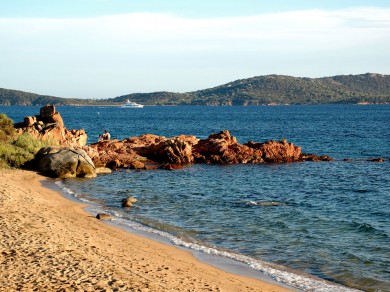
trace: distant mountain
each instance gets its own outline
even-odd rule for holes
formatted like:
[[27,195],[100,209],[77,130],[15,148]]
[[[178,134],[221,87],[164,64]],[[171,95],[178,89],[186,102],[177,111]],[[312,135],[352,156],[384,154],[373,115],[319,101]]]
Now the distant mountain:
[[336,103],[356,103],[360,102],[379,103],[390,103],[390,75],[385,75],[368,73],[360,75],[343,75],[331,77],[317,78],[303,78],[279,75],[273,75],[261,76],[238,80],[223,85],[208,89],[185,93],[160,92],[140,94],[131,94],[117,97],[112,100],[115,102],[123,102],[127,99],[144,104],[165,105],[253,105],[276,104],[313,104]]
[[209,89],[198,91],[194,93],[196,97],[191,103],[223,104],[232,105],[251,105],[274,104],[307,104],[330,103],[353,103],[362,102],[379,103],[390,102],[390,75],[368,74],[361,75],[349,75],[319,78],[300,78],[288,76],[272,75],[249,78],[235,81],[224,85]]
[[90,99],[82,99],[64,98],[45,95],[41,95],[33,93],[25,92],[17,90],[13,90],[0,88],[0,105],[11,105],[34,106],[41,106],[49,104],[60,105],[89,105],[100,104],[100,102],[96,102],[96,100]]
[[258,105],[281,104],[314,104],[337,103],[357,103],[361,102],[376,103],[390,103],[390,75],[369,73],[358,75],[346,75],[318,78],[306,78],[277,75],[261,76],[238,80],[212,88],[186,93],[163,92],[143,93],[135,93],[107,99],[73,99],[47,96],[6,89],[0,89],[0,105],[45,105],[49,103],[57,105],[118,105],[123,103],[128,99],[146,105]]

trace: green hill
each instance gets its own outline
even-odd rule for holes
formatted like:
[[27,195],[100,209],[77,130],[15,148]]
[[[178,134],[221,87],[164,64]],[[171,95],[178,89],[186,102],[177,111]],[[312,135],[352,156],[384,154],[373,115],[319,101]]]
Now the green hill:
[[0,89],[0,105],[45,105],[49,103],[57,105],[118,105],[123,103],[128,99],[146,105],[253,105],[276,104],[313,104],[336,103],[356,103],[360,102],[377,103],[390,103],[390,75],[368,73],[359,75],[344,75],[320,78],[306,78],[277,75],[260,76],[238,80],[212,88],[186,93],[163,92],[143,93],[134,93],[107,99],[73,99],[47,96],[6,89]]
[[223,104],[234,105],[253,105],[270,104],[274,103],[279,104],[307,104],[330,103],[351,103],[362,102],[381,103],[390,102],[390,75],[368,74],[358,75],[338,76],[322,78],[299,78],[288,76],[272,75],[249,78],[235,81],[224,85],[209,89],[198,91],[194,93],[196,97],[191,103]]
[[41,95],[33,93],[25,92],[17,90],[12,90],[8,89],[0,88],[0,105],[12,105],[35,106],[43,106],[48,104],[61,105],[89,105],[100,104],[100,102],[96,102],[96,100],[88,99],[82,99],[64,98],[45,95]]

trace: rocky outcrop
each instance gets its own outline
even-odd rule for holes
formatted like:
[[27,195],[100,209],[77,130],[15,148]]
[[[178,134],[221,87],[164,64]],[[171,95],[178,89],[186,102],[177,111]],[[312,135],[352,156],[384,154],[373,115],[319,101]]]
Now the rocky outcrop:
[[288,143],[286,139],[278,141],[271,140],[264,143],[259,143],[251,141],[243,145],[248,146],[254,150],[259,157],[260,155],[263,162],[270,163],[293,162],[301,161],[301,147],[295,146],[291,143]]
[[82,148],[92,160],[97,167],[105,166],[111,169],[125,168],[138,169],[146,169],[144,162],[153,163],[152,161],[148,161],[146,157],[139,155],[142,154],[142,144],[133,143],[126,141],[129,139],[122,141],[114,140],[102,141],[86,146],[82,147]]
[[199,140],[194,136],[186,136],[182,135],[168,139],[166,139],[154,145],[151,145],[143,150],[144,155],[146,155],[150,159],[162,163],[182,165],[183,164],[190,164],[194,162],[194,157],[192,152],[193,146],[197,144]]
[[229,131],[225,130],[217,134],[210,135],[208,139],[200,140],[198,144],[194,146],[193,154],[194,154],[196,162],[225,164],[248,163],[275,163],[300,161],[301,148],[292,144],[284,140],[278,142],[270,140],[264,143],[250,142],[242,145],[237,142],[236,138],[230,135]]
[[35,159],[36,165],[39,171],[51,177],[61,178],[80,177],[95,177],[96,175],[95,167],[92,161],[84,151],[80,149],[76,149],[68,147],[62,147],[55,146],[43,148],[35,155]]
[[285,139],[280,141],[268,141],[264,143],[252,142],[252,141],[245,144],[239,144],[236,138],[229,133],[230,132],[226,130],[219,133],[210,135],[207,139],[200,140],[194,136],[180,136],[169,138],[148,134],[123,140],[103,141],[84,147],[83,148],[97,166],[106,166],[112,169],[125,168],[145,169],[158,167],[162,169],[172,170],[186,164],[197,163],[220,164],[257,163],[280,163],[306,161],[327,161],[332,159],[327,156],[317,156],[313,154],[302,154],[300,147],[287,142]]
[[206,139],[201,140],[194,146],[193,153],[196,162],[200,163],[217,164],[227,164],[246,163],[251,162],[255,163],[258,162],[262,162],[260,157],[255,157],[253,149],[252,149],[244,145],[239,144],[236,139],[236,138],[230,135],[229,131],[225,130],[217,134],[212,134]]
[[40,109],[40,115],[25,117],[23,122],[17,123],[14,125],[19,134],[27,133],[39,139],[52,141],[62,146],[79,147],[86,145],[87,141],[87,135],[83,129],[77,130],[69,130],[65,128],[63,119],[58,111],[57,113],[54,105],[48,105]]
[[[199,139],[194,136],[182,135],[170,138],[149,134],[128,138],[124,140],[105,140],[86,146],[87,136],[84,130],[67,130],[64,126],[64,121],[53,105],[49,105],[40,109],[40,114],[36,116],[25,117],[23,123],[14,124],[20,134],[26,132],[40,139],[50,139],[61,145],[71,147],[65,148],[52,147],[43,149],[36,155],[40,160],[40,170],[52,176],[66,177],[81,176],[96,176],[95,165],[99,170],[105,167],[111,169],[146,169],[157,168],[169,170],[176,169],[188,164],[197,163],[220,164],[257,163],[281,163],[305,161],[328,161],[332,159],[327,156],[319,156],[312,154],[302,154],[300,147],[287,142],[286,140],[276,141],[271,140],[264,143],[260,143],[251,141],[240,145],[227,129],[216,134],[212,134],[206,139]],[[82,154],[73,148],[84,150]],[[71,153],[75,153],[77,157],[71,157]]]

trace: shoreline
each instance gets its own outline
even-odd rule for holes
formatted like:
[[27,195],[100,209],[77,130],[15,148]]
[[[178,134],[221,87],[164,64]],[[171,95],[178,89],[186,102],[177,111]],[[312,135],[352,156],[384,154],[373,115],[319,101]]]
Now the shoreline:
[[18,170],[0,170],[3,182],[0,188],[0,231],[1,235],[0,266],[1,277],[0,282],[0,291],[12,291],[24,289],[38,289],[51,290],[68,289],[99,290],[106,289],[148,291],[185,290],[198,291],[202,290],[213,291],[292,291],[287,288],[256,279],[227,272],[199,260],[190,252],[184,249],[134,234],[118,227],[96,219],[85,210],[86,205],[71,200],[59,192],[41,185],[46,178],[32,171]]

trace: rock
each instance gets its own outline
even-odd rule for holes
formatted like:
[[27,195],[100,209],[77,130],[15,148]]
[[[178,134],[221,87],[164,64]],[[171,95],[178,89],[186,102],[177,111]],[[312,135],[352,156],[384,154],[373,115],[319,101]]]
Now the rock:
[[193,162],[194,158],[192,154],[192,148],[193,144],[197,139],[193,136],[178,136],[161,142],[157,144],[149,146],[145,154],[148,158],[158,162],[162,162],[172,164],[189,164]]
[[262,201],[258,202],[254,201],[250,201],[245,203],[247,204],[245,205],[259,206],[263,206],[267,207],[274,206],[284,206],[287,204],[282,202],[268,201]]
[[145,165],[144,163],[140,161],[135,160],[131,162],[130,163],[128,167],[131,169],[145,169]]
[[42,107],[40,110],[40,116],[44,119],[50,118],[56,111],[55,106],[53,105],[49,105]]
[[182,165],[172,164],[163,164],[159,166],[158,169],[169,170],[180,169],[184,167]]
[[35,124],[37,120],[35,116],[27,116],[29,117],[25,117],[24,120],[24,124],[26,127],[30,127],[34,125]]
[[112,170],[110,168],[104,167],[97,167],[95,168],[96,174],[105,174],[112,173]]
[[117,169],[121,167],[122,165],[122,164],[119,159],[117,159],[109,161],[106,165],[107,168],[113,169]]
[[126,199],[122,200],[122,206],[123,208],[128,207],[134,206],[132,205],[137,202],[137,199],[133,197],[127,197]]
[[293,162],[300,161],[301,148],[299,146],[295,146],[291,143],[288,143],[285,138],[284,140],[278,141],[271,140],[264,143],[249,142],[245,145],[255,150],[256,150],[257,155],[261,155],[262,160],[267,163]]
[[217,134],[210,135],[207,139],[201,140],[193,147],[193,153],[195,162],[201,163],[218,164],[228,164],[245,163],[252,162],[253,158],[253,150],[246,146],[238,144],[236,138],[230,135],[229,131],[225,130]]
[[327,156],[319,156],[311,154],[301,154],[301,148],[290,143],[284,139],[280,141],[268,141],[264,143],[250,142],[242,145],[238,143],[235,137],[230,135],[229,131],[225,130],[217,134],[212,134],[206,139],[200,140],[194,136],[186,136],[182,135],[171,138],[167,138],[150,134],[129,138],[122,141],[117,140],[100,142],[85,146],[83,148],[97,166],[105,166],[115,169],[120,168],[143,169],[156,169],[155,163],[160,163],[159,168],[169,170],[175,169],[182,165],[194,163],[223,164],[250,163],[278,163],[304,161],[328,161],[332,159]]
[[52,146],[54,147],[46,147],[39,150],[35,157],[36,166],[39,171],[51,177],[61,178],[80,177],[96,177],[96,173],[94,164],[88,156],[83,150],[66,147]]
[[[333,159],[328,156],[319,156],[312,154],[303,154],[300,147],[287,142],[285,138],[280,141],[269,141],[262,143],[249,141],[245,144],[239,144],[234,136],[231,136],[227,129],[216,134],[212,134],[206,139],[200,140],[194,136],[187,136],[183,135],[170,138],[149,134],[128,138],[122,141],[115,140],[103,141],[86,146],[87,136],[84,129],[76,130],[70,130],[66,129],[62,118],[53,105],[41,107],[39,116],[24,117],[24,122],[14,124],[18,134],[28,133],[40,139],[54,141],[62,146],[68,146],[72,148],[82,148],[90,158],[92,165],[114,169],[122,168],[137,169],[156,169],[158,164],[161,169],[173,170],[187,164],[196,163],[221,164],[254,163],[276,163],[306,161],[329,161]],[[72,168],[69,172],[63,170],[51,173],[54,175],[67,176],[73,176],[76,170]],[[84,170],[75,175],[81,175],[89,170]]]
[[366,161],[373,162],[382,162],[386,161],[382,158],[371,158]]
[[100,213],[96,215],[96,218],[100,220],[111,220],[112,218],[113,217],[107,214],[101,213]]
[[64,127],[64,123],[62,118],[59,112],[55,112],[51,117],[51,122],[56,123],[58,126],[63,127]]
[[310,154],[302,153],[300,156],[301,161],[330,161],[334,160],[330,157],[326,155],[320,156],[318,156],[314,154]]
[[105,166],[114,169],[121,167],[130,167],[133,163],[133,167],[144,168],[141,164],[136,163],[137,161],[142,162],[147,161],[146,157],[142,157],[133,150],[132,144],[125,141],[112,140],[108,141],[103,141],[86,146],[82,148],[89,155],[96,166]]
[[87,136],[84,129],[76,130],[69,130],[65,128],[63,120],[60,113],[56,112],[54,104],[40,108],[40,115],[35,116],[25,117],[23,123],[15,123],[14,126],[19,134],[27,133],[38,139],[52,141],[57,145],[75,147],[81,147],[87,144]]
[[301,149],[297,146],[284,140],[278,142],[270,140],[264,143],[250,142],[242,145],[237,142],[236,138],[230,135],[229,131],[225,130],[217,134],[210,135],[208,139],[200,140],[198,144],[194,146],[194,156],[196,162],[227,164],[246,163],[269,163],[292,162],[299,161]]

